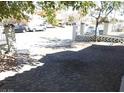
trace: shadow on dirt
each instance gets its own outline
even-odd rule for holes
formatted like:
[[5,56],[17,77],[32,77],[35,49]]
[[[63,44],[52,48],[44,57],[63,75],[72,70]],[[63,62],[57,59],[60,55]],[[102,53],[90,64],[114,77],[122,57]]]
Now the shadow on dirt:
[[53,54],[49,54],[39,60],[44,63],[46,63],[44,65],[31,70],[23,73],[22,74],[18,74],[12,77],[9,77],[4,80],[0,82],[1,86],[0,85],[0,90],[5,89],[13,89],[13,91],[23,91],[30,92],[28,91],[50,92],[54,91],[55,92],[63,92],[61,91],[68,92],[77,92],[81,91],[84,92],[97,91],[102,92],[107,91],[107,92],[111,91],[112,92],[119,91],[120,87],[121,79],[124,73],[124,47],[120,46],[105,46],[93,45],[89,47],[84,49],[77,52],[68,51],[55,53]]
[[17,71],[19,71],[24,65],[28,65],[35,66],[38,64],[38,60],[31,57],[30,53],[28,49],[21,49],[23,50],[18,50],[16,56],[15,54],[16,60],[16,66],[14,70]]

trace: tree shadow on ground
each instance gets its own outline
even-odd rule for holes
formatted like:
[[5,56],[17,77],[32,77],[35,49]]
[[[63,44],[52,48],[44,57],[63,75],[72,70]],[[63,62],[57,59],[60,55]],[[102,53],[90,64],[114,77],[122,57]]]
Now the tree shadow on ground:
[[40,47],[51,48],[55,49],[58,48],[75,48],[73,47],[72,46],[72,40],[68,39],[64,39],[64,40],[56,38],[51,38],[41,37],[40,36],[41,40],[44,40],[42,41],[37,44],[35,44],[36,47]]
[[28,49],[20,49],[22,50],[17,50],[16,55],[15,53],[16,62],[16,66],[14,70],[17,71],[18,71],[25,65],[36,66],[38,64],[38,60],[31,57],[30,53]]
[[77,52],[68,51],[51,54],[47,55],[43,58],[39,60],[44,63],[44,65],[31,70],[23,73],[22,74],[18,74],[12,77],[7,78],[4,80],[0,82],[1,86],[0,85],[0,90],[5,89],[11,89],[14,91],[23,91],[28,92],[32,91],[47,92],[74,92],[80,92],[80,91],[84,92],[97,91],[102,92],[107,91],[107,92],[111,91],[112,92],[119,91],[121,82],[121,77],[123,76],[124,72],[124,47],[120,46],[105,46],[93,45],[89,47],[84,49]]
[[29,51],[26,49],[22,49],[24,50],[19,50],[19,53],[18,50],[12,55],[10,54],[4,54],[0,55],[0,72],[11,71],[18,71],[25,65],[36,66],[38,62],[39,61],[33,58],[31,58]]

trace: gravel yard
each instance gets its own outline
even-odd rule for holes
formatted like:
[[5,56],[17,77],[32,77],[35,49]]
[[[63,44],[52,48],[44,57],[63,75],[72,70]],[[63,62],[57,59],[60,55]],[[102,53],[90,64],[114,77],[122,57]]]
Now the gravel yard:
[[100,91],[98,92],[105,91],[109,91],[114,92],[119,91],[121,82],[121,78],[124,74],[124,47],[118,46],[102,46],[94,45],[89,47],[82,50],[76,52],[72,51],[68,51],[51,54],[46,55],[45,57],[40,60],[40,61],[44,63],[44,65],[23,73],[15,75],[14,77],[10,77],[0,82],[1,86],[0,89],[10,89],[14,91],[42,91],[48,91],[46,92],[53,91],[65,91],[63,92],[72,91],[76,91],[74,92],[83,91]]

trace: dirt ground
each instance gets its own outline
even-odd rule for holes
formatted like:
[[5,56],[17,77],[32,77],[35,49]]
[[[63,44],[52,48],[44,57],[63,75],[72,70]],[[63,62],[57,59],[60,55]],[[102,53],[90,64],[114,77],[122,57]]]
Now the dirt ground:
[[76,92],[80,92],[78,91],[85,92],[95,91],[100,92],[114,92],[119,91],[121,82],[121,79],[124,74],[124,47],[122,46],[109,46],[93,45],[78,51],[66,51],[50,54],[48,54],[39,60],[41,62],[45,64],[43,65],[26,72],[19,74],[18,74],[12,77],[7,78],[4,80],[0,82],[0,90],[5,89],[7,89],[13,91],[28,91],[26,92],[33,91],[38,91],[42,92],[44,91],[49,92],[53,91],[56,92],[63,92],[61,91],[68,92],[72,92],[70,91]]

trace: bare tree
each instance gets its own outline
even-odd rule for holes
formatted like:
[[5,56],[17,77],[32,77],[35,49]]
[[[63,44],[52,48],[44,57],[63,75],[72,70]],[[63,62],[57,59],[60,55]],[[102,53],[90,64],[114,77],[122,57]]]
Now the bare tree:
[[92,13],[91,11],[91,16],[95,18],[96,20],[95,33],[95,41],[97,41],[97,32],[99,24],[103,22],[107,22],[108,21],[107,18],[108,17],[110,13],[112,13],[113,10],[116,10],[120,8],[121,6],[121,2],[119,1],[100,1],[100,6],[96,6],[93,11]]

